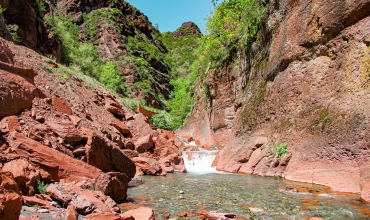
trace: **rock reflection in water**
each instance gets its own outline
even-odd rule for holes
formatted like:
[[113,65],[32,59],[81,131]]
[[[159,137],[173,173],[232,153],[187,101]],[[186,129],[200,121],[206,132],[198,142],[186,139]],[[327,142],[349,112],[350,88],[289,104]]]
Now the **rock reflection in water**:
[[[279,192],[279,186],[294,187],[300,188],[303,184],[287,183],[280,179],[262,177],[246,175],[242,175],[215,173],[202,175],[191,173],[183,174],[176,173],[163,177],[143,176],[144,184],[137,187],[128,188],[128,196],[137,203],[144,203],[134,197],[145,195],[148,199],[144,204],[153,209],[157,218],[162,219],[168,214],[172,217],[180,216],[183,213],[195,213],[200,210],[217,211],[221,212],[234,213],[239,217],[245,217],[251,219],[304,219],[308,216],[314,216],[321,217],[325,219],[369,219],[359,211],[359,206],[363,209],[370,209],[370,206],[362,204],[361,202],[337,196],[327,196],[312,194],[286,193]],[[306,184],[310,188],[320,188],[317,186]]]

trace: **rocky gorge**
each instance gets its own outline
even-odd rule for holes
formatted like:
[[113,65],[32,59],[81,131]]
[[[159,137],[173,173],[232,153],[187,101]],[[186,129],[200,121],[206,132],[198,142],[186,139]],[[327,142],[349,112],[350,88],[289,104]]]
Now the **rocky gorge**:
[[[370,0],[350,1],[270,0],[256,39],[249,50],[238,48],[233,59],[224,65],[207,69],[206,76],[196,84],[195,103],[187,120],[175,133],[153,126],[149,118],[135,111],[122,96],[142,100],[148,106],[163,107],[173,88],[169,81],[171,68],[165,63],[166,45],[156,37],[159,33],[144,14],[124,1],[94,0],[73,0],[43,1],[43,9],[39,0],[15,1],[0,0],[0,181],[0,219],[28,219],[20,213],[29,213],[34,220],[39,210],[53,212],[54,219],[110,219],[155,219],[155,213],[144,205],[133,204],[127,193],[128,187],[140,185],[142,175],[165,176],[173,172],[186,173],[183,151],[220,149],[212,165],[219,171],[234,173],[281,177],[287,180],[317,184],[329,187],[325,193],[351,193],[365,204],[370,203],[369,120],[368,108],[369,104],[368,80],[370,72]],[[93,70],[89,73],[67,60],[64,44],[46,23],[46,17],[56,17],[66,15],[78,29],[78,44],[91,43],[97,48],[97,58],[105,62],[112,61],[116,67],[126,88],[122,94],[103,85],[94,75]],[[198,28],[190,21],[170,35],[175,39],[190,35],[201,36]],[[232,213],[197,211],[196,216],[202,219],[225,219],[237,217]],[[312,189],[276,188],[277,193],[301,193],[316,194]],[[197,147],[183,143],[177,135],[196,143]],[[195,217],[194,213],[184,213],[179,218]],[[255,211],[257,207],[247,206],[247,210]],[[97,28],[90,26],[94,21],[98,24]],[[103,16],[104,20],[93,20]],[[185,70],[178,75],[186,75]]]
[[40,193],[40,184],[50,184],[45,190],[53,199],[70,206],[72,210],[85,215],[92,213],[107,212],[113,213],[119,211],[116,201],[124,201],[127,197],[126,191],[130,181],[137,182],[137,176],[145,174],[156,175],[164,175],[175,171],[184,172],[185,170],[179,147],[179,141],[172,132],[158,129],[149,124],[147,118],[141,114],[136,114],[129,109],[123,107],[118,100],[91,78],[87,81],[84,75],[72,75],[66,68],[26,47],[17,45],[1,38],[0,58],[1,74],[1,157],[1,176],[2,180],[1,219],[18,219],[23,201],[25,205],[44,207],[54,211],[56,209],[48,204],[50,199],[30,197]]

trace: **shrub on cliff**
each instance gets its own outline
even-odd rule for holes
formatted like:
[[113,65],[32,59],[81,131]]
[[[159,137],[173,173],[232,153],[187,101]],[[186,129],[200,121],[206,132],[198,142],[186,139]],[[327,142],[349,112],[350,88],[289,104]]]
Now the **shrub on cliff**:
[[288,144],[289,143],[285,142],[283,143],[282,143],[278,145],[274,145],[268,150],[268,154],[266,155],[270,155],[274,153],[276,153],[277,154],[279,158],[281,158],[285,155],[289,153],[288,149],[287,148]]
[[[266,10],[266,4],[264,0],[224,0],[207,19],[207,33],[203,38],[202,46],[203,50],[202,56],[206,57],[217,66],[221,66],[225,64],[238,47],[244,47],[248,48],[255,40],[264,14]],[[217,0],[213,0],[214,4],[218,2]]]
[[80,43],[78,38],[79,32],[79,28],[73,21],[73,17],[54,16],[52,17],[47,17],[45,21],[47,25],[51,28],[53,34],[57,36],[62,42],[63,61],[69,64],[73,64],[81,67],[81,70],[90,75],[97,77],[99,69],[99,66],[103,63],[99,58],[97,50],[95,46],[89,43]]
[[111,61],[107,61],[106,63],[100,66],[100,72],[99,81],[106,85],[109,88],[116,91],[117,92],[123,94],[125,93],[125,87],[123,83],[124,81],[124,79],[120,77],[118,73],[117,72],[117,68],[115,64]]

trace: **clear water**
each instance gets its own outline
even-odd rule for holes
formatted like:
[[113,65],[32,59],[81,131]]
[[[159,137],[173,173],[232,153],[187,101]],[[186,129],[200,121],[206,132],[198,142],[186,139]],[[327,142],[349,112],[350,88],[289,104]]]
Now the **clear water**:
[[[319,188],[319,186],[288,182],[278,179],[248,175],[227,174],[219,173],[201,174],[189,173],[183,174],[176,173],[163,177],[143,176],[144,184],[128,189],[128,197],[136,203],[140,203],[153,209],[157,218],[161,219],[168,214],[174,219],[179,218],[175,216],[184,212],[194,212],[198,210],[204,210],[234,213],[239,217],[244,217],[250,219],[307,219],[308,216],[314,216],[321,217],[325,219],[370,219],[357,210],[360,208],[370,209],[370,206],[362,204],[359,200],[333,195],[319,195],[285,194],[278,191],[279,186],[306,187],[311,188]],[[146,201],[140,200],[140,196],[144,196],[148,198]],[[187,219],[196,219],[196,217],[187,217]],[[185,194],[179,194],[181,190]]]

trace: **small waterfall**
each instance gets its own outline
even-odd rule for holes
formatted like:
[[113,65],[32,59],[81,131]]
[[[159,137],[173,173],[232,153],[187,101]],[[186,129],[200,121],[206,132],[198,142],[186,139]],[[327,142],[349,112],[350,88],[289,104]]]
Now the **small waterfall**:
[[195,151],[183,151],[183,158],[187,172],[203,174],[204,173],[211,173],[216,172],[216,168],[211,166],[216,156],[219,151],[217,150],[209,151],[202,149]]

